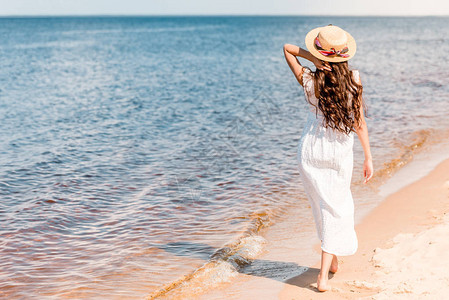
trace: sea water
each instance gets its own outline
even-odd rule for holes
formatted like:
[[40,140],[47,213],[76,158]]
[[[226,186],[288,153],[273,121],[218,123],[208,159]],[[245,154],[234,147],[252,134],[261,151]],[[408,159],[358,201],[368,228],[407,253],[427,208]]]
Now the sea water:
[[[349,66],[360,71],[366,101],[371,145],[376,173],[368,188],[362,184],[361,167],[363,152],[356,141],[353,187],[356,206],[372,199],[362,196],[380,185],[396,170],[411,160],[415,152],[448,137],[449,70],[447,61],[449,29],[447,17],[357,17],[181,16],[177,17],[80,17],[0,18],[0,194],[0,297],[9,298],[140,299],[150,294],[161,295],[190,281],[189,289],[202,290],[221,281],[232,280],[233,273],[256,257],[266,242],[259,232],[274,222],[282,222],[282,215],[292,206],[304,206],[304,216],[311,214],[299,177],[296,159],[297,144],[306,120],[307,106],[303,92],[284,59],[282,48],[286,42],[304,47],[304,36],[310,29],[331,23],[350,31],[357,43],[357,52]],[[312,64],[300,58],[301,63],[312,68]]]

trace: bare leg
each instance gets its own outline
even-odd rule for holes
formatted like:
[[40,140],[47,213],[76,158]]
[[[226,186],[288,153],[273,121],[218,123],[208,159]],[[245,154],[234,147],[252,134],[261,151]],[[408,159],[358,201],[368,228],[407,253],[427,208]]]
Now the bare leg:
[[320,272],[317,279],[317,289],[322,292],[329,290],[328,281],[328,274],[334,255],[326,252],[322,250],[321,261],[321,267]]
[[336,255],[334,254],[333,253],[333,257],[331,265],[329,271],[333,273],[336,273],[338,269],[338,259]]

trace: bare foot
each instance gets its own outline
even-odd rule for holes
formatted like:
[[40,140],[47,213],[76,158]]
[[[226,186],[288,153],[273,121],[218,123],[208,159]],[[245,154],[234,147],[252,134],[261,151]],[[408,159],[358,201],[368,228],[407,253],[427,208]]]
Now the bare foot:
[[324,292],[329,290],[331,289],[329,285],[327,284],[327,280],[323,279],[323,280],[321,279],[320,274],[318,274],[317,281],[317,288],[320,292]]
[[332,261],[331,265],[329,269],[330,272],[335,273],[337,272],[338,268],[338,259],[336,255],[334,255]]

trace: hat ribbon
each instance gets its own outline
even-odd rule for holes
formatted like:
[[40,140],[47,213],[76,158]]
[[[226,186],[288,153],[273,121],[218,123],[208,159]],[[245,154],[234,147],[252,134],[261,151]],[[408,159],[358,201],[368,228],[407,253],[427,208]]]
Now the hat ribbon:
[[318,36],[315,39],[315,45],[319,53],[320,52],[322,55],[327,56],[334,55],[342,57],[349,57],[349,55],[344,53],[349,51],[348,47],[347,46],[341,50],[336,50],[333,48],[329,49],[331,50],[326,50],[322,48],[321,44],[319,43]]

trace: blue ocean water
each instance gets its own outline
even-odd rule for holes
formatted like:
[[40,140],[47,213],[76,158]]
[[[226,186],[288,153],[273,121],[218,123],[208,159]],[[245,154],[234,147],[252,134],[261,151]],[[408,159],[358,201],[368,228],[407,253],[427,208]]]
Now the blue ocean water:
[[[0,292],[6,298],[109,298],[113,297],[140,298],[200,266],[227,243],[246,234],[251,235],[274,220],[282,220],[282,215],[292,205],[308,206],[299,180],[296,162],[296,148],[307,113],[303,92],[288,68],[282,53],[282,44],[291,43],[304,47],[304,36],[310,29],[332,23],[349,31],[357,41],[357,53],[349,65],[360,71],[368,108],[371,144],[379,181],[407,161],[412,150],[442,137],[448,128],[449,71],[446,58],[449,48],[448,17],[397,18],[361,17],[116,17],[0,18],[0,115],[2,121],[0,135],[0,223]],[[353,181],[356,190],[360,184],[361,147],[356,147],[356,163]]]

